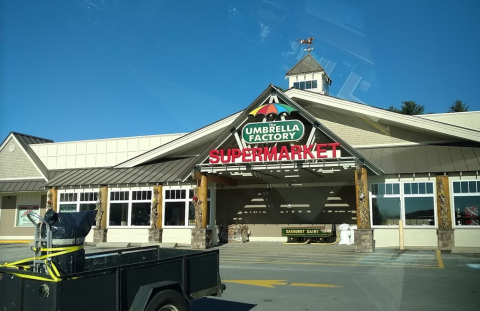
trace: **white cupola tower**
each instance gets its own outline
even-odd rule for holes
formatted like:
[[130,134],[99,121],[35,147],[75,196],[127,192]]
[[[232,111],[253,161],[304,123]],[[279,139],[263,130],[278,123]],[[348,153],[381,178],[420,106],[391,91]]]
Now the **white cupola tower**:
[[286,73],[286,80],[288,77],[289,83],[289,88],[294,88],[311,91],[317,93],[322,94],[329,95],[329,87],[332,82],[325,71],[319,63],[309,53]]

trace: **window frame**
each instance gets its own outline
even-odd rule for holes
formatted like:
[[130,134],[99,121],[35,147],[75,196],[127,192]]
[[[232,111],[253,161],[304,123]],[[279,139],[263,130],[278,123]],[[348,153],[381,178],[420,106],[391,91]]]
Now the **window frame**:
[[[98,195],[99,189],[91,188],[87,189],[81,189],[83,190],[76,189],[60,191],[58,191],[57,196],[57,209],[60,214],[61,212],[61,204],[75,204],[76,206],[75,212],[80,212],[80,204],[94,204],[96,205],[98,201]],[[86,193],[91,193],[96,194],[97,200],[93,201],[80,201],[81,195]],[[72,201],[63,201],[63,203],[60,199],[62,194],[75,194],[77,195],[76,200]],[[96,224],[94,223],[91,228],[96,228]]]
[[[438,228],[437,204],[436,195],[436,182],[432,181],[427,181],[422,180],[418,181],[403,181],[401,189],[402,197],[402,208],[403,224],[404,228],[428,228],[432,229],[434,228]],[[405,198],[413,198],[416,197],[433,197],[434,225],[410,225],[406,224],[405,203]],[[418,194],[404,194],[404,185],[409,183],[412,184],[418,184],[423,183],[428,184],[428,183],[432,184],[432,193]]]
[[[184,221],[185,225],[166,225],[166,217],[163,217],[162,222],[163,228],[191,228],[189,229],[195,228],[195,225],[189,225],[189,205],[192,200],[190,197],[190,191],[194,189],[193,187],[183,187],[181,186],[177,187],[171,186],[173,187],[163,187],[162,192],[163,190],[162,201],[162,215],[167,215],[165,210],[166,206],[165,202],[185,202],[185,212]],[[166,191],[171,191],[182,190],[186,191],[185,195],[185,199],[166,199]],[[212,211],[212,198],[213,189],[208,186],[207,197],[207,201],[210,202],[210,211]],[[211,215],[209,215],[209,219],[211,219]],[[212,227],[211,223],[209,227]]]
[[[400,204],[399,208],[400,216],[400,220],[402,220],[402,196],[401,198],[402,192],[402,187],[401,182],[393,182],[386,181],[382,182],[375,182],[370,184],[369,187],[369,193],[370,219],[370,223],[372,228],[399,228],[399,224],[389,225],[374,225],[373,222],[373,199],[378,197],[385,198],[399,198]],[[384,184],[386,189],[386,184],[392,184],[392,188],[394,184],[398,184],[400,188],[399,190],[399,194],[386,194],[386,190],[384,195],[373,194],[373,185],[377,184],[376,185],[380,184]]]
[[[451,218],[453,223],[452,228],[455,229],[480,230],[480,225],[457,225],[456,215],[455,198],[456,196],[461,197],[480,196],[479,186],[480,184],[480,179],[459,179],[457,180],[450,180],[449,184],[450,186],[450,196]],[[454,191],[454,183],[469,182],[473,182],[473,181],[477,182],[477,192],[472,192],[462,193],[464,192],[456,193]],[[461,190],[461,185],[460,188]],[[479,208],[480,210],[480,205]]]
[[[151,211],[151,205],[153,197],[153,189],[150,187],[140,187],[138,188],[112,188],[108,189],[108,193],[107,224],[107,228],[116,229],[143,229],[150,228],[152,225],[136,226],[131,226],[132,214],[132,203],[150,203],[150,213]],[[127,223],[125,226],[119,225],[110,225],[110,219],[111,203],[127,203],[128,208],[127,215]],[[133,191],[150,191],[151,195],[150,194],[150,199],[140,200],[133,200]],[[124,200],[111,200],[111,192],[129,192],[128,197],[129,196],[128,200],[122,199]]]
[[[312,80],[308,80],[298,81],[294,82],[292,86],[293,88],[301,90],[305,90],[318,89],[318,79],[310,79]],[[304,85],[306,87],[302,88],[300,87],[301,83],[304,83]],[[311,88],[307,88],[307,83],[310,83]],[[315,80],[316,87],[313,87],[314,83]]]
[[[369,183],[369,196],[370,218],[370,223],[372,228],[386,229],[389,228],[399,228],[399,225],[373,225],[373,198],[376,197],[390,198],[391,197],[399,197],[400,201],[400,220],[402,220],[403,228],[408,229],[434,229],[438,228],[437,202],[436,197],[436,181],[421,179],[423,180],[412,180],[398,181],[388,180]],[[406,224],[405,205],[405,199],[410,197],[433,197],[434,220],[435,224],[433,225],[410,225]],[[427,193],[425,194],[405,194],[404,188],[407,183],[413,184],[414,183],[420,184],[421,183],[431,183],[433,192],[432,194]],[[395,194],[373,195],[373,184],[399,184],[400,190],[400,194]]]

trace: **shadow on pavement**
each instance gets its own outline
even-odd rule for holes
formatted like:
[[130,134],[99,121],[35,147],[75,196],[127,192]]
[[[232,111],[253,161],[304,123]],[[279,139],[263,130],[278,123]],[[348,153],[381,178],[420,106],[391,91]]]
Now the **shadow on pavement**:
[[190,311],[205,311],[218,310],[241,311],[248,311],[252,309],[257,305],[253,304],[245,303],[223,300],[212,298],[201,298],[203,299],[195,300],[192,304]]

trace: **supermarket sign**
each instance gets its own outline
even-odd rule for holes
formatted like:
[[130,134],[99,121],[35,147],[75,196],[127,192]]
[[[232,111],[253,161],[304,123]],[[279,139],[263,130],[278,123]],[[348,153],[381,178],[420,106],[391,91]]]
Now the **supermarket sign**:
[[299,160],[308,160],[332,158],[340,158],[341,156],[340,143],[323,143],[325,144],[305,145],[296,145],[277,147],[250,148],[236,149],[219,149],[211,150],[209,154],[209,163],[213,164],[222,163],[234,163],[257,162],[271,162]]

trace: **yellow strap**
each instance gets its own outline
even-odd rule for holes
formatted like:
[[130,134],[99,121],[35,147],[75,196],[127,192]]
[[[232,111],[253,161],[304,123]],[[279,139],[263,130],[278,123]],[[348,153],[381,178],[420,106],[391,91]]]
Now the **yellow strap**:
[[[0,265],[1,267],[13,268],[19,270],[21,269],[25,270],[30,267],[25,265],[20,265],[21,263],[30,262],[34,260],[40,260],[44,259],[44,262],[48,273],[51,279],[43,277],[29,275],[25,274],[17,273],[12,273],[19,277],[27,278],[37,280],[55,282],[61,281],[60,274],[57,268],[54,263],[48,260],[49,258],[62,255],[79,250],[83,248],[83,246],[69,246],[71,247],[51,248],[40,248],[39,251],[47,251],[54,252],[53,254],[49,254],[38,257],[29,258],[10,263],[5,263],[4,265]],[[33,250],[37,250],[36,248],[32,248]]]
[[43,251],[53,251],[57,253],[49,254],[38,257],[29,258],[14,262],[10,263],[5,263],[4,265],[0,265],[0,266],[11,267],[25,262],[29,262],[35,260],[39,260],[53,257],[58,256],[72,252],[83,248],[83,246],[75,246],[71,247],[55,248],[50,248],[40,249]]

